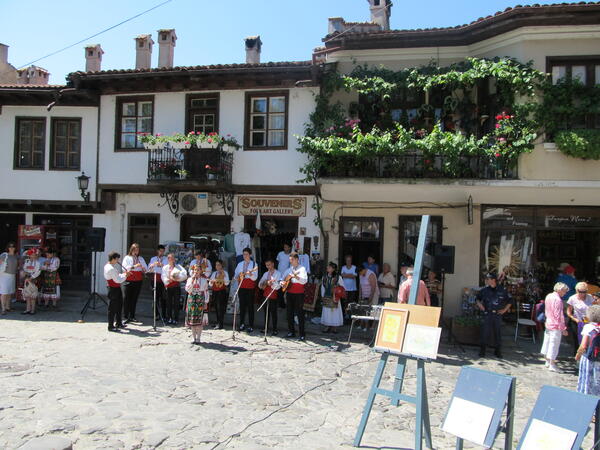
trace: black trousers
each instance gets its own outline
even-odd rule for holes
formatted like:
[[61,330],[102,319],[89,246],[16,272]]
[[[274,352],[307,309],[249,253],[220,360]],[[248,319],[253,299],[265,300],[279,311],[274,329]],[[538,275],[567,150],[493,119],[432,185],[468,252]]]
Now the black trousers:
[[277,330],[278,318],[278,299],[277,298],[273,299],[268,299],[268,317],[267,314],[267,304],[263,307],[265,316],[265,326],[268,328],[269,317],[270,315],[272,327],[273,330]]
[[110,287],[109,285],[108,292],[109,303],[108,308],[108,328],[111,329],[122,324],[121,309],[122,311],[123,302],[122,291],[120,287]]
[[240,306],[240,314],[239,323],[246,325],[245,320],[246,313],[248,316],[248,326],[253,329],[254,325],[254,307],[253,303],[255,290],[253,289],[247,289],[241,288],[238,293]]
[[480,345],[483,350],[489,342],[490,336],[491,334],[494,338],[497,352],[501,349],[501,330],[502,320],[501,315],[489,312],[485,313],[481,333],[481,338]]
[[156,280],[156,310],[158,316],[159,308],[163,319],[166,317],[166,294],[164,285],[162,281]]
[[217,317],[217,322],[219,327],[224,328],[224,320],[227,307],[227,290],[225,289],[223,290],[212,291],[212,300],[215,306]]
[[178,320],[179,311],[180,287],[178,284],[177,286],[166,288],[166,314],[162,317],[166,320]]
[[135,318],[136,307],[138,299],[141,289],[142,285],[142,281],[130,281],[125,287],[125,294],[123,312],[126,320]]
[[304,304],[304,293],[297,294],[286,292],[287,303],[287,307],[286,314],[287,312],[288,331],[291,333],[295,333],[294,315],[298,316],[299,326],[299,332],[300,336],[305,336],[305,313],[303,308]]

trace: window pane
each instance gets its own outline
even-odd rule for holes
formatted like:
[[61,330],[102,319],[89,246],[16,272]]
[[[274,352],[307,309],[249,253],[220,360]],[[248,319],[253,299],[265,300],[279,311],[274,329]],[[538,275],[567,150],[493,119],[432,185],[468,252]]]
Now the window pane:
[[208,114],[204,116],[204,123],[208,125],[210,125],[214,124],[214,115],[210,114]]
[[202,126],[204,123],[204,115],[200,114],[197,114],[195,115],[193,120],[194,126]]
[[270,131],[269,134],[269,146],[280,147],[280,146],[284,146],[284,132],[282,131]]
[[270,100],[270,105],[269,112],[284,112],[285,110],[285,97],[271,97]]
[[122,115],[125,116],[135,116],[135,103],[123,103],[122,108]]
[[57,121],[56,123],[55,121],[56,131],[56,135],[59,136],[66,136],[67,134],[67,128],[68,126],[66,121]]
[[596,65],[595,68],[595,84],[598,85],[600,84],[600,65]]
[[362,224],[361,237],[371,239],[378,239],[380,234],[379,225],[378,221],[364,221]]
[[251,145],[254,146],[265,146],[265,132],[252,132],[251,135]]
[[32,122],[28,121],[21,121],[19,127],[21,136],[30,135],[31,135],[32,131]]
[[69,159],[68,163],[70,168],[75,168],[79,167],[79,153],[70,153],[69,155]]
[[153,115],[152,106],[152,102],[140,102],[140,112],[138,112],[138,115],[143,116],[151,116]]
[[56,152],[58,153],[55,153],[55,167],[60,168],[64,168],[65,166],[65,153],[60,152]]
[[121,147],[124,148],[135,148],[136,146],[136,135],[134,134],[123,134],[121,138]]
[[266,113],[267,111],[267,100],[264,98],[256,98],[252,99],[252,112],[259,112]]
[[552,83],[555,84],[566,76],[566,66],[553,66],[552,69]]
[[253,115],[252,118],[251,128],[257,130],[261,130],[265,129],[265,123],[266,117],[263,115]]
[[136,130],[136,119],[132,118],[123,118],[122,121],[122,132],[135,132]]
[[573,66],[572,69],[572,79],[576,79],[585,84],[586,82],[586,66]]
[[152,131],[152,118],[140,118],[137,123],[138,129],[137,131],[147,133],[151,133]]
[[33,167],[42,167],[43,165],[43,154],[39,152],[34,152],[33,155]]
[[30,159],[30,153],[28,152],[22,152],[21,154],[20,152],[19,163],[19,167],[30,167],[31,162]]
[[55,152],[66,152],[67,140],[65,137],[57,136],[54,141],[55,143]]
[[361,222],[359,221],[347,220],[348,221],[344,221],[344,226],[343,231],[344,237],[353,237],[357,238],[360,237],[361,233]]
[[190,102],[190,107],[193,108],[200,108],[205,106],[205,99],[192,99]]
[[285,127],[285,115],[283,114],[272,114],[274,115],[269,115],[269,129],[276,129],[283,130]]

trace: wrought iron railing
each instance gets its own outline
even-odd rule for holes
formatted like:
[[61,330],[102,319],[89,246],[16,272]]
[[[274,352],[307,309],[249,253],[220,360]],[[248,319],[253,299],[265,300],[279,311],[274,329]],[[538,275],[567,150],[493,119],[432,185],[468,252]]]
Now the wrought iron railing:
[[196,182],[200,184],[232,184],[233,154],[220,146],[216,148],[202,148],[192,147],[188,149],[178,149],[166,144],[161,148],[149,150],[148,165],[148,182],[171,182],[179,180],[187,180]]
[[516,163],[510,164],[502,158],[497,158],[482,156],[458,156],[410,154],[402,155],[382,155],[365,158],[345,157],[332,157],[330,161],[324,164],[319,176],[324,177],[389,178],[438,178],[469,179],[517,179],[517,168]]

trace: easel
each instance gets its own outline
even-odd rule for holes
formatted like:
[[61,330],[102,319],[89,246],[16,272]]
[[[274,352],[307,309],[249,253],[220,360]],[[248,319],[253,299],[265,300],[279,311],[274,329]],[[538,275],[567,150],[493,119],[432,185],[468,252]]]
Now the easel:
[[[356,448],[360,446],[362,439],[374,401],[377,394],[386,396],[391,398],[391,404],[398,407],[401,401],[416,404],[415,450],[422,450],[423,433],[428,448],[432,449],[431,429],[430,424],[425,373],[425,360],[421,358],[416,358],[405,356],[398,356],[395,379],[393,389],[389,390],[380,388],[380,383],[389,357],[391,352],[383,352],[374,377],[372,385],[353,444]],[[409,295],[409,304],[415,306],[421,277],[424,251],[430,219],[429,214],[421,217],[421,224],[414,267],[413,281]],[[401,393],[408,359],[415,359],[417,363],[417,380],[416,395],[412,396]]]

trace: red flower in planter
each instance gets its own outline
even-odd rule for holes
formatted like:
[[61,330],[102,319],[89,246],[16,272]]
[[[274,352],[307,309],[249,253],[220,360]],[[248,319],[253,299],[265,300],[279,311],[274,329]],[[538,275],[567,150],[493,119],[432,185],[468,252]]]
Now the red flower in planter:
[[497,152],[496,154],[495,152],[495,156],[496,158],[501,157],[501,154]]

